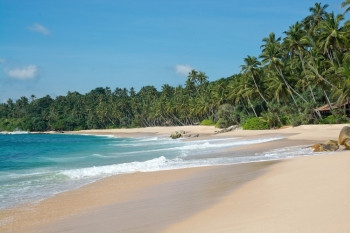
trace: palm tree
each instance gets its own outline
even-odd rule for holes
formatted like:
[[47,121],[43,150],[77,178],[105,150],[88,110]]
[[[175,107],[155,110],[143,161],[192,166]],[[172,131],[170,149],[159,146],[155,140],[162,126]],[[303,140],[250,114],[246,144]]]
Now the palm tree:
[[342,87],[340,89],[336,90],[334,94],[337,96],[338,96],[337,103],[340,105],[344,103],[345,102],[349,102],[350,98],[350,65],[348,65],[343,67],[342,66],[341,72],[343,73],[344,77],[344,79]]
[[245,99],[256,117],[258,116],[251,101],[251,98],[254,98],[254,93],[255,95],[257,91],[251,81],[251,79],[249,79],[247,75],[241,75],[236,77],[234,81],[231,82],[228,86],[229,89],[231,94],[228,97],[234,100],[235,104],[238,104],[239,102],[244,103]]
[[340,73],[342,77],[341,86],[340,88],[335,90],[334,95],[335,96],[337,97],[337,101],[338,105],[341,105],[345,103],[343,102],[349,102],[350,100],[350,54],[349,52],[344,55],[342,64],[344,65],[338,70]]
[[274,33],[270,33],[268,37],[263,39],[263,43],[264,41],[266,43],[261,46],[263,48],[262,53],[260,56],[262,59],[262,64],[266,64],[270,67],[274,67],[277,72],[282,79],[290,94],[296,106],[298,106],[293,94],[294,93],[297,95],[306,102],[307,102],[299,93],[295,91],[292,87],[287,81],[282,71],[282,68],[284,65],[281,59],[282,59],[281,45],[280,42],[281,38],[276,38]]
[[336,52],[342,52],[348,39],[346,33],[340,25],[341,21],[344,20],[344,16],[340,14],[335,17],[333,12],[330,14],[326,14],[326,18],[320,23],[318,28],[319,34],[318,41],[319,45],[323,52],[330,60],[333,64],[335,58],[337,61],[339,66],[341,65],[336,55]]
[[266,90],[268,94],[272,100],[276,100],[279,104],[283,99],[285,103],[288,99],[289,93],[284,84],[278,77],[276,73],[271,71],[265,74],[266,76],[266,81],[268,85],[266,86],[268,86]]
[[314,7],[310,7],[309,10],[311,13],[311,15],[307,17],[303,20],[303,23],[305,28],[309,33],[312,37],[314,35],[314,31],[315,29],[321,21],[323,21],[324,18],[326,14],[326,9],[328,6],[328,4],[323,5],[323,7],[321,3],[315,3]]
[[304,58],[306,50],[306,45],[307,47],[309,41],[306,34],[306,31],[303,30],[302,26],[303,25],[298,22],[295,23],[295,24],[289,27],[289,30],[284,32],[287,36],[284,39],[284,45],[288,50],[290,52],[291,56],[297,55],[301,63],[303,72],[304,73],[304,77],[306,77],[307,85],[310,91],[313,100],[316,104],[316,102],[312,88],[312,87],[306,75],[305,74],[306,71]]
[[251,77],[254,82],[255,87],[258,92],[260,96],[266,104],[268,103],[264,97],[259,89],[258,85],[257,84],[257,80],[259,75],[258,71],[259,73],[258,69],[261,64],[256,57],[252,57],[248,55],[244,60],[245,64],[243,65],[241,65],[242,73],[243,71],[246,75],[247,74],[249,73]]
[[344,0],[346,1],[342,2],[341,6],[344,8],[347,7],[344,12],[345,15],[346,13],[350,12],[350,0]]
[[325,79],[326,75],[331,76],[335,76],[333,75],[329,75],[329,70],[332,70],[332,67],[328,69],[330,61],[329,62],[326,58],[316,51],[313,55],[313,58],[309,60],[307,64],[309,69],[308,70],[306,74],[309,78],[311,80],[319,87],[321,88],[324,95],[326,99],[328,105],[331,110],[333,109],[331,103],[327,94],[326,89],[332,88],[335,90],[338,88],[326,78]]

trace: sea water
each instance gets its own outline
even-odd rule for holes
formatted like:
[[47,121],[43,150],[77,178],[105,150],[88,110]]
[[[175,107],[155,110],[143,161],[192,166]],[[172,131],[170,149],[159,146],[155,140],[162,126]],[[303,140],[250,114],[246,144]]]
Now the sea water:
[[164,137],[126,138],[121,138],[110,136],[73,135],[57,134],[31,134],[18,132],[14,134],[0,134],[0,210],[21,204],[36,202],[52,196],[58,193],[74,189],[108,176],[120,174],[166,170],[193,167],[253,162],[280,159],[301,155],[311,154],[311,150],[307,148],[286,148],[258,154],[246,155],[235,154],[221,157],[211,155],[229,148],[281,139],[281,137],[250,139],[228,138],[192,141],[182,140],[174,140]]

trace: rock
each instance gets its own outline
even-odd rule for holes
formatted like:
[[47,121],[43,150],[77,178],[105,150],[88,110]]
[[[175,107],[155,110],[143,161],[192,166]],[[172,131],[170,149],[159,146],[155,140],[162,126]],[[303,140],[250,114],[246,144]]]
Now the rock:
[[182,137],[182,134],[176,131],[176,132],[170,135],[170,136],[172,139],[176,139]]
[[337,145],[338,147],[338,141],[334,140],[329,140],[324,144],[331,145]]
[[341,131],[339,135],[339,140],[338,138],[339,145],[344,145],[346,149],[350,149],[350,140],[349,142],[350,136],[350,127],[348,126],[344,126]]
[[216,131],[213,133],[217,134],[222,133],[229,132],[236,129],[238,126],[239,125],[233,125],[227,128],[222,129],[222,130]]
[[314,152],[328,152],[335,151],[339,149],[339,147],[338,143],[334,140],[329,140],[325,143],[321,143],[313,145],[311,148],[313,151]]
[[339,145],[331,144],[325,144],[324,149],[326,151],[337,151],[339,149]]
[[339,146],[337,141],[335,140],[329,140],[325,143],[327,151],[335,151],[339,149]]
[[311,146],[311,148],[313,151],[314,152],[320,152],[321,150],[321,144],[313,144],[315,145]]
[[199,137],[199,134],[195,134],[195,135],[192,136],[194,137]]
[[345,149],[349,150],[350,148],[350,137],[348,140],[347,138],[344,142]]

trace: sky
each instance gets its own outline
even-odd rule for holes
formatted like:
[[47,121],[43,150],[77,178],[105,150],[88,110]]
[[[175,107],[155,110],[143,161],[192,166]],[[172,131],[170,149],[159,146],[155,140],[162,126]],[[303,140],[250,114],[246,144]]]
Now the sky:
[[[146,0],[0,0],[0,102],[5,102],[10,98],[17,99],[23,96],[29,97],[33,94],[37,97],[66,95],[68,91],[77,91],[83,94],[97,87],[109,87],[113,90],[117,87],[139,90],[142,86],[153,85],[160,91],[163,84],[175,86],[184,84],[188,73],[192,68],[204,72],[212,81],[238,73],[246,55],[259,56],[262,39],[272,32],[279,36],[297,21],[309,15],[309,9],[316,1],[310,0]],[[329,4],[328,11],[343,12],[340,6],[342,0],[324,0],[321,4]]]

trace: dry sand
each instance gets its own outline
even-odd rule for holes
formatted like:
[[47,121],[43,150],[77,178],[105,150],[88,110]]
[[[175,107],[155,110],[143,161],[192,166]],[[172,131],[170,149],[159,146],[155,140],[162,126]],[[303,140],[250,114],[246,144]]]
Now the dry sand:
[[282,162],[272,166],[266,174],[253,181],[247,183],[215,205],[190,217],[185,220],[174,224],[164,231],[168,233],[173,232],[236,232],[245,233],[250,232],[289,233],[311,233],[315,232],[342,233],[350,232],[350,152],[323,156],[299,158]]
[[[76,190],[61,194],[37,204],[0,211],[0,232],[175,232],[350,232],[350,151],[341,151],[336,153],[318,156],[297,158],[280,162],[257,163],[176,170],[148,173],[138,173],[112,177]],[[243,148],[239,150],[259,151],[284,146],[308,144],[315,141],[322,142],[328,139],[336,139],[343,125],[318,125],[263,131],[249,131],[237,130],[227,133],[214,135],[215,128],[199,126],[171,127],[156,127],[152,128],[84,131],[78,133],[111,134],[122,137],[153,136],[169,136],[172,132],[184,130],[192,134],[200,134],[198,140],[208,137],[266,137],[280,135],[287,139]]]

